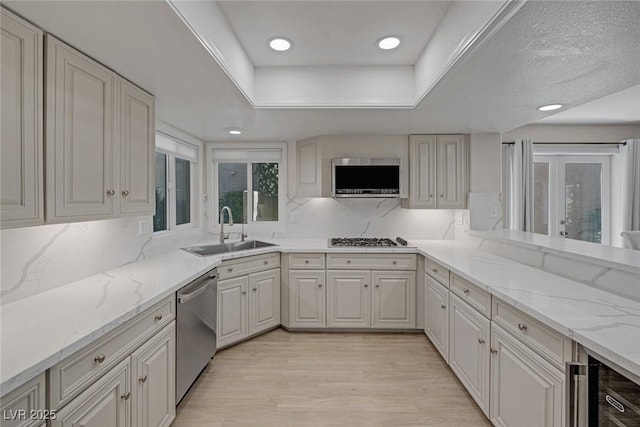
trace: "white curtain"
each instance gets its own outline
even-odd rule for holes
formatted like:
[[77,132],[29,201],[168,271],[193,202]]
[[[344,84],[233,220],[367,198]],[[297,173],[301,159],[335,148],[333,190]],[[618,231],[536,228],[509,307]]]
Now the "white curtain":
[[622,174],[621,183],[621,202],[622,206],[621,213],[621,231],[636,231],[640,230],[640,139],[633,139],[624,141],[627,144],[621,147]]
[[524,140],[516,140],[513,145],[510,145],[507,150],[507,162],[506,169],[509,186],[507,190],[509,198],[509,224],[511,229],[523,231],[533,231],[533,141],[526,139]]

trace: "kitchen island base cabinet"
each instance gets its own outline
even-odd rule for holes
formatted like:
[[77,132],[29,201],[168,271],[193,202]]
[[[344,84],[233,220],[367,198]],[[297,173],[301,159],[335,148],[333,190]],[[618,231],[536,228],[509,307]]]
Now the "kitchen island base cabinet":
[[449,290],[427,275],[425,275],[425,333],[446,362],[449,363]]
[[325,308],[326,304],[325,281],[325,271],[311,270],[291,270],[289,273],[289,327],[294,328],[325,328]]
[[487,415],[489,414],[489,395],[490,389],[489,385],[490,353],[490,321],[456,296],[451,293],[450,297],[449,324],[450,329],[449,348],[449,365],[483,412]]
[[493,324],[491,334],[492,355],[491,360],[491,405],[490,418],[494,425],[498,426],[523,427],[559,427],[564,425],[564,374],[518,341],[501,328]]
[[415,308],[416,308],[415,298],[416,292],[416,275],[415,271],[371,271],[371,277],[373,285],[372,300],[372,313],[371,326],[374,328],[386,328],[409,329],[415,328],[416,324]]

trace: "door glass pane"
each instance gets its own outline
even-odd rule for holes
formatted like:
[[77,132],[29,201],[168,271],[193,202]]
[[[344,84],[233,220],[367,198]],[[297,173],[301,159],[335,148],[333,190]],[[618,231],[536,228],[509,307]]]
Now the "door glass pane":
[[533,206],[534,214],[534,233],[547,234],[549,233],[549,163],[534,163],[534,202]]
[[252,167],[253,205],[253,221],[278,221],[278,163],[253,163]]
[[160,153],[155,153],[155,214],[153,218],[153,232],[167,230],[167,155]]
[[175,158],[175,163],[176,175],[175,180],[176,196],[176,225],[186,224],[191,222],[190,217],[190,211],[191,203],[190,198],[191,194],[190,185],[191,183],[190,162],[187,160]]
[[565,231],[568,237],[574,239],[597,243],[601,243],[602,237],[601,209],[602,205],[601,193],[602,185],[602,163],[565,163],[565,184],[566,220]]
[[[218,166],[218,192],[219,196],[218,205],[218,219],[221,207],[228,206],[231,208],[232,214],[235,222],[241,222],[244,217],[243,206],[243,192],[247,190],[247,163],[220,163]],[[225,214],[225,222],[228,221]]]

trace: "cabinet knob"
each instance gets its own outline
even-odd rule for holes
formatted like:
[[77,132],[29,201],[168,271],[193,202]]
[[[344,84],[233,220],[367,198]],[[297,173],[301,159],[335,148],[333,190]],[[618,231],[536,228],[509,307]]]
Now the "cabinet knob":
[[375,287],[378,288],[381,286],[378,284],[376,284]]
[[157,315],[153,318],[157,321],[158,321],[162,320],[163,316],[162,314],[159,314]]
[[351,260],[347,260],[347,264],[350,264],[351,262]]
[[256,292],[257,290],[256,286],[255,288],[254,286],[253,291]]
[[435,274],[439,271],[435,268],[432,268],[432,272]]
[[121,192],[122,196],[126,197],[127,196],[129,195],[129,191],[127,190],[125,190]]
[[107,190],[106,193],[108,196],[111,196],[115,195],[115,190],[111,189],[109,190]]
[[264,260],[263,263],[264,265],[268,265],[268,260]]
[[524,331],[528,330],[527,329],[527,325],[522,323],[519,323],[518,326],[519,330]]
[[465,288],[463,291],[464,294],[467,295],[469,294],[470,290]]
[[309,264],[309,260],[305,260],[305,264]]
[[490,352],[493,354],[496,354],[497,352],[497,350],[493,348],[490,348]]
[[318,286],[320,289],[323,285],[322,284],[318,284]]
[[444,198],[444,195],[442,194],[440,194],[440,198]]
[[394,260],[392,263],[394,265],[398,264],[396,263],[398,262]]
[[233,268],[232,267],[228,267],[228,272],[232,272],[233,270]]
[[245,290],[243,291],[242,292],[243,295],[247,294],[247,291]]
[[446,305],[443,304],[439,307],[441,307],[441,309],[446,309]]
[[94,357],[94,361],[98,363],[103,363],[105,361],[106,357],[104,354],[100,354]]
[[147,375],[143,375],[145,376],[140,377],[138,381],[141,383],[145,383],[147,380]]
[[479,338],[478,341],[479,344],[484,344],[485,342],[485,340],[481,338]]
[[121,397],[122,400],[128,400],[130,397],[131,393],[129,392],[122,394]]
[[364,284],[364,286],[366,289],[369,285],[368,284]]
[[429,194],[429,198],[433,198],[433,194]]

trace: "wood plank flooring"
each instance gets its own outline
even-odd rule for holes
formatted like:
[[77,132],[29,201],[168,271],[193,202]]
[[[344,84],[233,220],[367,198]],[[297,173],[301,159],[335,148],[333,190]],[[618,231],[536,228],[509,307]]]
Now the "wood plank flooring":
[[264,335],[218,352],[185,399],[179,405],[173,427],[284,426],[419,426],[474,427],[491,425],[424,335],[420,334],[363,333],[313,333],[291,332],[277,329]]

